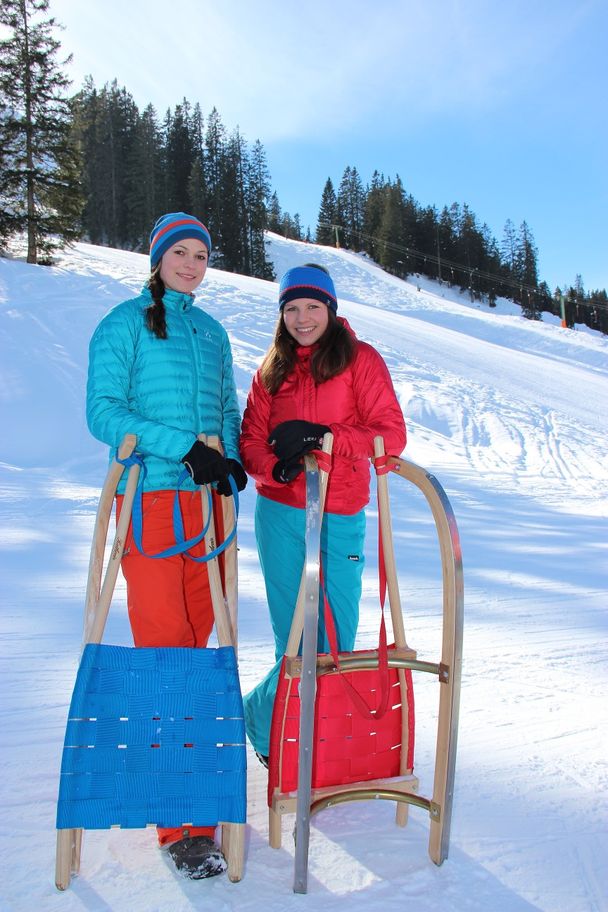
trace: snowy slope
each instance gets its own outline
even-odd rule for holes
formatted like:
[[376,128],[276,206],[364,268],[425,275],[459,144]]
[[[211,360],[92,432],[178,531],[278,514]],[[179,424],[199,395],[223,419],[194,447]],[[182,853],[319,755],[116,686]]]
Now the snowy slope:
[[[434,471],[448,493],[459,523],[465,563],[465,648],[458,762],[450,858],[438,869],[427,859],[428,820],[414,808],[405,831],[394,826],[392,805],[380,802],[344,805],[314,818],[308,897],[292,894],[293,844],[285,823],[282,850],[268,848],[264,774],[254,758],[249,768],[249,823],[245,879],[235,886],[223,878],[196,884],[177,879],[156,849],[152,830],[87,833],[81,875],[64,895],[53,888],[55,800],[66,710],[77,664],[88,551],[98,489],[105,470],[106,450],[87,434],[83,411],[88,338],[107,307],[137,292],[147,275],[147,257],[79,244],[50,269],[0,259],[0,562],[2,773],[2,910],[188,910],[208,905],[223,909],[334,909],[344,902],[355,908],[514,912],[594,912],[608,908],[606,644],[608,340],[594,332],[564,330],[553,320],[531,324],[507,301],[493,310],[428,281],[402,282],[352,253],[269,237],[277,275],[290,266],[314,260],[328,266],[336,282],[341,310],[360,336],[378,347],[389,365],[409,427],[407,457]],[[394,487],[394,528],[408,639],[423,658],[437,659],[441,600],[436,551],[426,508],[414,490]],[[210,269],[198,301],[224,323],[231,337],[242,406],[253,371],[270,341],[277,312],[277,285]],[[272,645],[252,531],[253,489],[242,497],[240,532],[240,660],[243,689],[248,690],[272,661]],[[431,792],[436,685],[422,677],[416,681],[417,737],[416,765],[423,794]],[[370,542],[362,608],[360,645],[371,644],[378,624],[374,548],[374,510],[370,508]],[[130,642],[121,584],[107,627],[106,642]]]

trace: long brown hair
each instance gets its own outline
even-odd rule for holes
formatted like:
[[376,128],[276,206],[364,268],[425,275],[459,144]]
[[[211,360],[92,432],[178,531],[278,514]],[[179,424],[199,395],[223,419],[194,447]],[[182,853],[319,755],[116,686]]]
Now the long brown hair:
[[[311,364],[311,372],[315,383],[320,384],[343,372],[350,364],[355,356],[356,342],[353,336],[339,320],[332,309],[328,308],[328,325],[312,355]],[[298,344],[285,328],[282,311],[276,326],[274,338],[260,368],[262,381],[271,395],[275,394],[294,367],[297,360],[296,351]]]
[[161,262],[160,260],[152,270],[147,285],[152,295],[153,303],[147,307],[145,312],[146,324],[149,330],[159,339],[167,339],[166,313],[163,298],[165,291],[165,285],[160,276]]

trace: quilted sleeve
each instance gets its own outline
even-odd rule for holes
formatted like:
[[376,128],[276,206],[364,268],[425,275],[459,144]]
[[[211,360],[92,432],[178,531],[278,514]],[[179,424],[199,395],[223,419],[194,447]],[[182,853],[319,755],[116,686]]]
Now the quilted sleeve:
[[355,458],[372,457],[374,452],[374,438],[379,435],[384,438],[386,453],[396,456],[400,455],[406,445],[406,431],[404,419],[387,366],[381,356],[371,345],[359,342],[356,360],[353,364],[353,392],[357,406],[358,421],[354,424],[331,423],[331,429],[334,436],[334,453]]
[[230,342],[227,334],[222,327],[222,404],[222,438],[226,457],[240,460],[239,449],[239,438],[241,421],[234,375],[233,360]]
[[254,377],[248,397],[243,419],[240,442],[240,447],[243,465],[248,474],[252,476],[256,482],[274,486],[279,486],[272,477],[272,469],[276,461],[276,456],[267,441],[270,430],[269,425],[271,406],[271,397],[261,380],[259,370]]

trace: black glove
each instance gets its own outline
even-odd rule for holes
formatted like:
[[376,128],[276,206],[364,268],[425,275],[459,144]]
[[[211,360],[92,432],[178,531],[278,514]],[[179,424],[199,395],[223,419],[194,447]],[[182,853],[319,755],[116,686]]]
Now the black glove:
[[323,434],[330,432],[330,427],[323,425],[301,420],[292,420],[283,422],[276,426],[269,436],[267,442],[272,446],[279,460],[290,460],[297,456],[301,456],[315,449],[321,449]]
[[197,440],[189,451],[181,460],[184,464],[197,485],[211,484],[213,482],[225,480],[230,471],[227,460],[216,450]]
[[[248,481],[248,478],[242,466],[238,460],[227,457],[226,462],[229,469],[229,473],[233,478],[239,492],[245,489]],[[228,478],[219,481],[216,488],[218,493],[224,496],[232,496],[232,490]]]
[[284,484],[288,484],[295,480],[304,469],[304,467],[300,457],[295,457],[290,460],[282,459],[278,460],[272,470],[272,476],[275,481]]

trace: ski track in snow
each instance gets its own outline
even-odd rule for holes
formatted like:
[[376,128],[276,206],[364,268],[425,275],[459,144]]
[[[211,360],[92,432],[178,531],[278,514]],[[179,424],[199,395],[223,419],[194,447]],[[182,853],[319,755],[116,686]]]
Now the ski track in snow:
[[[342,311],[361,337],[378,347],[389,365],[409,427],[407,457],[435,472],[450,497],[459,525],[465,564],[465,641],[457,773],[449,859],[438,869],[427,859],[428,819],[414,808],[406,829],[396,828],[392,804],[365,801],[328,810],[312,820],[308,897],[293,896],[293,817],[284,818],[282,849],[268,848],[264,771],[250,753],[246,876],[239,885],[222,878],[194,884],[177,877],[157,850],[153,830],[87,832],[80,875],[64,895],[53,888],[56,792],[66,713],[78,660],[88,553],[106,453],[85,431],[83,402],[88,338],[107,307],[138,291],[147,274],[147,256],[80,245],[64,254],[53,270],[0,260],[0,393],[3,433],[0,455],[0,521],[2,657],[0,668],[2,739],[2,910],[186,911],[208,905],[220,910],[334,909],[346,901],[355,909],[461,912],[604,912],[608,908],[606,614],[606,428],[608,424],[608,345],[605,336],[520,320],[517,307],[501,301],[493,312],[425,279],[404,283],[381,272],[364,257],[269,236],[276,274],[297,263],[322,262],[334,275]],[[417,490],[392,484],[394,533],[408,639],[422,658],[436,660],[440,647],[440,569],[430,515]],[[224,323],[232,339],[240,401],[243,406],[251,378],[271,338],[277,314],[276,284],[210,270],[199,301]],[[239,532],[240,670],[244,693],[273,662],[272,640],[253,536],[254,490],[243,494]],[[423,794],[431,794],[437,696],[436,682],[416,676],[416,769]],[[375,510],[372,503],[358,645],[371,645],[378,634]],[[124,587],[120,579],[104,641],[130,643]]]

